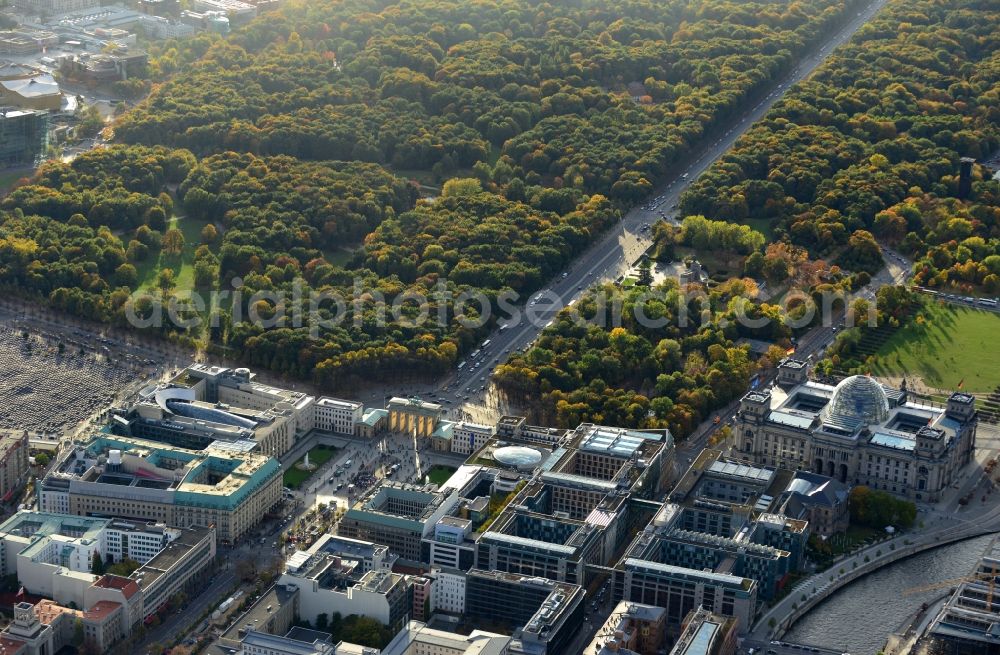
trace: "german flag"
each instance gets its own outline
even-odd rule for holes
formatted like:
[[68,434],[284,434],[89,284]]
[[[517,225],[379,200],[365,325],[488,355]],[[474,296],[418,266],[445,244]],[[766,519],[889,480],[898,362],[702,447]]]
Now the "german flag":
[[961,379],[957,386],[957,389],[961,390],[963,388],[964,384],[964,379],[965,378]]

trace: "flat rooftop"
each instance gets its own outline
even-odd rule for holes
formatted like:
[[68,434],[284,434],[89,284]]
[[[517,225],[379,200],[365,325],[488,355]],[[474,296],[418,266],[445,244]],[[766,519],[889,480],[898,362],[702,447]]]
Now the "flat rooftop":
[[232,643],[241,641],[240,631],[247,630],[255,630],[259,632],[266,633],[265,627],[269,620],[280,608],[293,601],[298,592],[296,588],[279,585],[274,585],[261,595],[259,599],[224,632],[220,639]]
[[354,410],[363,407],[363,403],[329,397],[322,397],[314,403],[319,406],[348,410]]
[[145,564],[135,571],[131,577],[137,581],[145,590],[160,577],[180,562],[188,553],[205,539],[214,533],[213,529],[205,527],[193,527],[181,529],[181,534],[172,541]]

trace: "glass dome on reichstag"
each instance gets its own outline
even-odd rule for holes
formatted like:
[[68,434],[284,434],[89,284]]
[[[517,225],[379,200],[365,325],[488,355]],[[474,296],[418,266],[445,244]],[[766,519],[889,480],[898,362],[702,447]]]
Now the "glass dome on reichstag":
[[847,421],[870,425],[884,422],[889,416],[889,401],[883,388],[876,380],[867,376],[855,375],[842,380],[836,387],[830,401],[823,409],[822,418],[826,421],[838,423]]

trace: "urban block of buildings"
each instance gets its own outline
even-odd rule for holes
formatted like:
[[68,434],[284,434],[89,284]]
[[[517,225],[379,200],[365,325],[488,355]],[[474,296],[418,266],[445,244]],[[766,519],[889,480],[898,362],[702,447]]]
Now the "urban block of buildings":
[[846,518],[848,497],[846,486],[817,474],[760,466],[723,457],[721,451],[706,449],[695,460],[647,526],[633,540],[616,566],[615,584],[616,598],[666,608],[668,632],[675,637],[686,616],[699,607],[716,614],[736,618],[739,634],[749,629],[757,614],[761,601],[775,598],[791,574],[800,569],[812,519],[816,517],[828,527],[838,526]]
[[[250,450],[275,457],[283,456],[297,441],[313,430],[333,434],[373,438],[387,431],[391,409],[365,408],[362,403],[324,396],[317,398],[304,393],[261,383],[249,369],[211,366],[196,363],[189,366],[166,383],[151,385],[141,390],[136,396],[112,411],[110,429],[116,435],[150,439],[189,449],[226,448],[237,450]],[[394,399],[411,412],[420,408],[406,399]],[[435,416],[434,427],[441,414],[440,405],[438,411],[426,413]]]
[[808,380],[808,363],[790,358],[780,362],[776,386],[766,390],[752,390],[742,398],[735,428],[739,455],[758,464],[813,471],[852,485],[865,485],[919,501],[935,502],[958,477],[960,471],[973,457],[978,422],[974,396],[958,392],[952,394],[944,408],[910,401],[906,389],[891,389],[866,376],[850,376],[835,386]]
[[295,553],[289,557],[277,584],[297,591],[298,616],[315,624],[319,615],[338,613],[344,616],[357,614],[373,618],[395,630],[400,630],[406,625],[412,614],[413,600],[405,577],[391,570],[396,559],[386,546],[365,541],[325,535],[308,550]]
[[422,486],[389,480],[384,480],[359,497],[346,512],[339,523],[338,534],[351,538],[383,544],[405,561],[419,565],[422,561],[422,540],[432,532],[436,523],[450,513],[460,500],[459,490],[438,491],[435,485]]
[[[44,597],[38,602],[19,601],[15,608],[15,620],[0,636],[7,653],[54,653],[73,642],[77,623],[82,624],[84,643],[98,652],[105,652],[129,635],[178,593],[201,584],[201,576],[212,566],[215,556],[215,530],[209,527],[180,529],[154,524],[137,524],[116,520],[21,510],[0,526],[0,574],[16,576],[24,594]],[[133,560],[142,565],[128,577],[95,573],[95,562],[108,564],[127,559]]]
[[38,506],[41,511],[81,515],[158,522],[177,527],[214,526],[223,543],[233,543],[254,528],[280,500],[282,491],[280,465],[275,459],[256,453],[212,447],[199,451],[176,447],[150,440],[99,434],[76,444],[38,484]]
[[669,434],[637,431],[583,424],[567,436],[539,466],[538,471],[476,540],[476,565],[482,569],[540,575],[559,581],[584,584],[586,566],[613,564],[613,556],[631,538],[630,527],[636,503],[642,499],[650,499],[668,483],[673,460],[673,441]]
[[[18,490],[20,490],[26,481],[29,471],[29,448],[28,437],[26,433],[8,433],[0,435],[0,501],[8,502]],[[2,134],[0,134],[0,143],[2,143]]]
[[313,429],[316,400],[307,394],[257,383],[248,368],[232,369],[193,364],[168,383],[146,387],[132,401],[114,411],[111,420],[112,431],[117,434],[155,440],[185,448],[203,450],[218,442],[254,442],[258,453],[279,457],[292,447],[296,439]]

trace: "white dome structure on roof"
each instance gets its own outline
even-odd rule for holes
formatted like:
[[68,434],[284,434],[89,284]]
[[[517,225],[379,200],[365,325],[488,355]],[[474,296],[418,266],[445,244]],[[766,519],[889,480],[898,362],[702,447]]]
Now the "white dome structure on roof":
[[514,467],[520,469],[530,469],[536,466],[541,462],[542,454],[537,450],[528,447],[520,446],[507,446],[496,449],[493,453],[493,458],[498,462],[507,466]]
[[868,376],[856,375],[844,379],[837,385],[829,402],[822,411],[822,417],[824,421],[843,419],[861,422],[868,425],[881,423],[888,419],[889,411],[889,401],[884,389],[880,383]]

